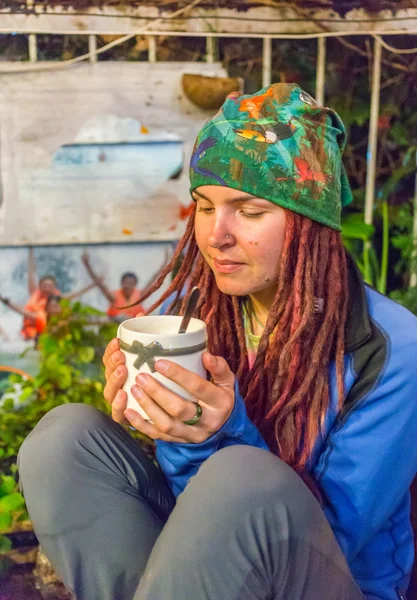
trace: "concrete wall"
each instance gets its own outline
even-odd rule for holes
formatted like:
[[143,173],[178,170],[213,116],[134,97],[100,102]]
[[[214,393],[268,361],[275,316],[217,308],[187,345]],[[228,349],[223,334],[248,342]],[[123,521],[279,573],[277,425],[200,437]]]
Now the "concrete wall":
[[[83,251],[88,247],[95,268],[104,276],[111,289],[119,288],[120,274],[128,270],[137,273],[143,286],[161,266],[174,241],[180,236],[184,228],[186,208],[191,202],[188,190],[188,164],[196,134],[209,115],[194,105],[184,96],[181,85],[182,74],[191,72],[206,75],[227,75],[221,65],[198,63],[104,63],[85,64],[66,69],[10,74],[0,71],[0,294],[24,305],[28,298],[27,279],[28,244],[35,246],[39,276],[49,273],[55,276],[62,292],[75,291],[90,282],[80,259]],[[123,144],[140,141],[148,132],[157,142],[151,152],[149,143],[139,158],[124,148],[102,148],[98,154],[96,147],[82,146],[82,160],[72,161],[74,145],[96,143]],[[0,325],[12,340],[18,340],[22,318],[0,304]],[[170,179],[178,165],[178,152],[173,158],[159,150],[159,138],[179,139],[184,168],[180,176]],[[83,301],[103,311],[108,303],[97,289],[83,296]],[[98,164],[90,164],[97,153]],[[66,161],[59,159],[64,148]]]

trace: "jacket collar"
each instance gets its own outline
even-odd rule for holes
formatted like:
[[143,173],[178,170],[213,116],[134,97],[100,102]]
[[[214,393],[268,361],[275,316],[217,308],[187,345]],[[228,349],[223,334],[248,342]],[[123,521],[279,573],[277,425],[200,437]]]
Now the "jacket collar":
[[348,312],[345,335],[345,352],[350,353],[365,343],[372,336],[372,330],[368,310],[368,305],[366,296],[365,285],[361,272],[352,257],[347,252],[348,283],[349,299]]

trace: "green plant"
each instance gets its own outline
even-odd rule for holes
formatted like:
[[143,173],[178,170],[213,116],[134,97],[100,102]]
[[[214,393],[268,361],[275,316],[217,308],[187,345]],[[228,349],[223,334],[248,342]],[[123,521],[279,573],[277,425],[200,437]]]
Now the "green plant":
[[346,247],[354,255],[355,259],[363,274],[365,281],[383,294],[387,294],[387,282],[389,267],[390,244],[401,250],[402,262],[394,267],[397,272],[406,265],[408,269],[412,266],[412,262],[415,258],[415,248],[412,233],[412,218],[409,205],[405,204],[395,211],[389,204],[389,199],[403,180],[416,172],[415,160],[416,146],[409,148],[404,155],[401,166],[396,169],[388,179],[379,187],[378,198],[375,208],[375,218],[380,227],[381,250],[378,254],[373,239],[376,230],[375,226],[364,223],[364,212],[348,213],[342,220],[342,235]]
[[28,519],[24,499],[18,491],[16,480],[16,457],[23,441],[44,415],[56,406],[66,403],[77,402],[90,404],[108,413],[109,409],[103,398],[104,376],[101,359],[105,346],[116,333],[116,324],[104,322],[102,314],[95,310],[77,303],[71,306],[68,302],[62,302],[62,312],[48,323],[48,330],[39,338],[40,364],[39,373],[31,380],[26,380],[17,375],[10,375],[9,380],[8,397],[0,408],[0,553],[10,549],[11,543],[8,537],[1,534],[18,528],[20,521]]
[[[22,442],[43,416],[54,407],[66,403],[78,402],[93,405],[108,413],[109,409],[103,398],[104,376],[101,359],[105,346],[116,333],[116,324],[102,322],[102,314],[95,310],[77,303],[71,306],[66,302],[62,302],[62,313],[52,319],[48,326],[48,330],[39,338],[40,370],[33,380],[25,380],[16,375],[9,376],[10,396],[0,408],[0,472],[9,474],[9,468],[14,462]],[[20,389],[18,399],[12,386],[17,384]]]
[[28,515],[25,508],[25,502],[23,497],[17,490],[17,485],[14,476],[10,476],[0,475],[0,554],[10,550],[12,546],[12,541],[3,533],[15,530],[19,522],[28,521]]
[[[394,269],[395,273],[402,275],[406,272],[408,274],[412,273],[417,274],[417,240],[413,235],[413,216],[410,204],[405,204],[400,206],[395,222],[393,233],[391,240],[394,247],[399,251],[400,257],[396,262]],[[417,285],[415,284],[392,290],[390,297],[404,306],[417,315]],[[405,284],[409,283],[408,278]]]
[[[40,364],[39,373],[31,380],[25,380],[17,375],[10,375],[9,380],[9,396],[0,408],[0,475],[2,482],[0,486],[0,530],[16,526],[20,518],[27,518],[24,506],[24,500],[16,489],[16,458],[21,444],[44,415],[56,406],[69,403],[82,403],[92,405],[109,415],[110,409],[103,396],[103,390],[105,381],[102,357],[106,345],[116,335],[117,324],[108,322],[99,311],[78,303],[71,305],[67,302],[62,302],[62,312],[48,323],[48,330],[39,338]],[[153,447],[147,438],[138,432],[132,433],[151,458],[153,458]],[[8,538],[0,538],[0,553],[8,543]]]

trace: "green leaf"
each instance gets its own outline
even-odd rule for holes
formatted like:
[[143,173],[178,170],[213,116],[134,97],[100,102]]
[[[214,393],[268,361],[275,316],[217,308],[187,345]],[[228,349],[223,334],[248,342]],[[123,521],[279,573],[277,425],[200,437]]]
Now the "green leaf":
[[12,548],[12,544],[11,540],[7,537],[3,535],[0,535],[0,554],[3,553],[10,551]]
[[3,410],[7,412],[8,411],[13,411],[15,407],[14,400],[11,398],[7,398],[3,403]]
[[401,113],[399,105],[392,103],[385,103],[381,108],[381,115],[392,116],[399,116],[402,114]]
[[15,477],[2,475],[1,479],[0,488],[0,497],[4,496],[11,493],[15,489],[16,485],[16,482],[14,478]]
[[378,197],[383,201],[387,200],[389,197],[395,190],[402,179],[417,171],[414,160],[412,163],[409,159],[409,157],[415,154],[415,147],[409,149],[404,157],[402,166],[396,169],[393,173],[383,185],[380,189],[378,193]]
[[34,393],[34,389],[32,386],[28,386],[24,388],[20,396],[19,400],[22,402],[23,402],[29,399]]
[[11,513],[4,513],[0,512],[0,532],[8,531],[13,521]]
[[342,220],[342,237],[349,239],[359,239],[364,241],[369,240],[372,236],[374,232],[374,226],[364,223],[364,217],[363,213],[348,213]]
[[19,492],[15,492],[1,498],[0,501],[0,511],[14,511],[19,509],[26,505],[23,496]]
[[56,376],[57,374],[57,380],[59,384],[59,388],[62,390],[67,390],[72,384],[72,376],[71,369],[68,367],[62,367],[57,371]]
[[19,522],[29,521],[30,519],[29,515],[25,510],[17,519],[18,523]]
[[401,121],[397,121],[390,127],[389,131],[390,137],[400,146],[408,146],[410,143],[410,139],[409,132],[405,126],[405,125],[400,122]]
[[94,360],[95,354],[94,348],[91,347],[91,346],[87,346],[82,348],[78,351],[78,358],[81,363],[86,364],[90,363]]
[[43,364],[43,368],[48,370],[49,371],[53,371],[60,367],[60,361],[57,354],[52,354],[48,356],[47,356]]
[[43,352],[47,354],[50,354],[56,351],[58,343],[57,341],[52,335],[48,334],[43,334],[40,343]]

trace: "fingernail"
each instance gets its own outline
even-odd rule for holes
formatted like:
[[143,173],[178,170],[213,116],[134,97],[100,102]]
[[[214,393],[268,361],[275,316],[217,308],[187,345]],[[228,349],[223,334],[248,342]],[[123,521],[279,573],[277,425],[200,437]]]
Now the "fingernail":
[[165,372],[167,371],[169,366],[167,362],[167,361],[162,360],[158,360],[155,364],[156,369],[161,372]]
[[211,365],[214,366],[215,361],[215,357],[210,353],[209,352],[205,352],[205,359],[208,360]]
[[150,382],[149,381],[148,376],[145,374],[138,374],[136,378],[137,383],[142,384],[140,385],[145,385]]
[[143,396],[143,392],[141,388],[139,386],[135,385],[131,388],[132,393],[135,397],[139,397],[139,398]]

